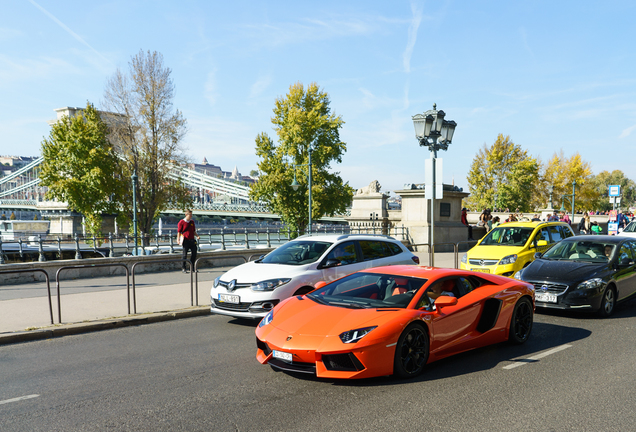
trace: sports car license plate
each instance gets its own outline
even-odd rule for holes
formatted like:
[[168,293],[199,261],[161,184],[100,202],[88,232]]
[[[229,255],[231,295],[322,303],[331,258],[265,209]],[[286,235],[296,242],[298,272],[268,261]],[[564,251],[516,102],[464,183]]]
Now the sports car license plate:
[[290,363],[292,362],[292,353],[289,353],[276,350],[273,350],[273,357]]
[[474,271],[486,273],[490,273],[490,271],[491,270],[487,269],[471,268],[472,271]]
[[547,293],[535,292],[535,301],[541,302],[552,303],[556,303],[557,301],[557,296],[554,294]]
[[222,302],[229,303],[238,304],[241,298],[237,295],[223,294],[219,294],[219,301]]

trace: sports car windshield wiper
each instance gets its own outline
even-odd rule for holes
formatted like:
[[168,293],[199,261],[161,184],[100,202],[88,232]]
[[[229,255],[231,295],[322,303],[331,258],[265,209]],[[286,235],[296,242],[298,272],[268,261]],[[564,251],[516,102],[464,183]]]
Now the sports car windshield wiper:
[[364,308],[369,308],[372,306],[357,303],[343,302],[333,301],[329,301],[328,304],[330,305],[343,306],[353,308],[359,308],[357,309]]
[[317,302],[318,303],[326,305],[329,303],[319,296],[311,294],[308,294],[307,297]]

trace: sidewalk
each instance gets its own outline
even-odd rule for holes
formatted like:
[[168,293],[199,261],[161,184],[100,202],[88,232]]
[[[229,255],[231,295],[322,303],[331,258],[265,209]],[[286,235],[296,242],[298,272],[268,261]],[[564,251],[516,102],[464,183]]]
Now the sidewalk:
[[[225,267],[211,271],[199,272],[198,277],[198,306],[191,306],[190,275],[174,272],[145,274],[136,279],[136,314],[129,314],[125,276],[102,277],[64,281],[60,284],[61,324],[59,320],[55,282],[51,283],[51,291],[54,325],[51,321],[45,283],[26,284],[0,287],[0,345],[127,326],[209,314],[210,310],[209,292],[214,278],[226,271]],[[435,266],[454,268],[454,253],[436,253]],[[421,265],[428,265],[428,253],[417,252]],[[131,280],[130,308],[134,311]]]

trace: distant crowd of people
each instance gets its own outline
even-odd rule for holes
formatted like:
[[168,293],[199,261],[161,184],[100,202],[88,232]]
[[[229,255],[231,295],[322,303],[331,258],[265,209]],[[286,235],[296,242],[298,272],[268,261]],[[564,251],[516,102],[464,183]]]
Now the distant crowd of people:
[[[491,209],[485,208],[480,214],[478,223],[474,225],[469,224],[467,216],[468,208],[462,208],[461,221],[468,229],[468,239],[473,240],[472,230],[474,226],[486,228],[486,233],[501,224],[509,222],[522,221],[542,221],[538,213],[526,216],[517,208],[514,213],[510,213],[508,207],[504,210],[499,209],[495,209],[496,212],[503,212],[508,214],[505,220],[501,221],[499,216],[493,216]],[[610,213],[606,212],[584,211],[577,227],[580,234],[602,234],[602,227],[595,221],[591,220],[590,216],[595,215],[605,215]],[[558,221],[565,222],[572,226],[574,222],[566,212],[554,210],[544,221]],[[636,217],[634,213],[628,214],[622,213],[618,213],[617,219],[619,231],[625,228],[630,221],[635,221]]]

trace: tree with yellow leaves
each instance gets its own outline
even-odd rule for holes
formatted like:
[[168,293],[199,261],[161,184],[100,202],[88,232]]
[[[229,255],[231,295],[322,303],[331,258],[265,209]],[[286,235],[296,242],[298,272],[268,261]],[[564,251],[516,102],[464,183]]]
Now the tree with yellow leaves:
[[537,182],[539,167],[539,163],[518,145],[513,142],[510,137],[499,134],[493,146],[484,145],[473,160],[467,179],[471,196],[466,201],[467,206],[478,209],[489,208],[502,208],[519,209],[525,212],[531,210],[531,201]]

